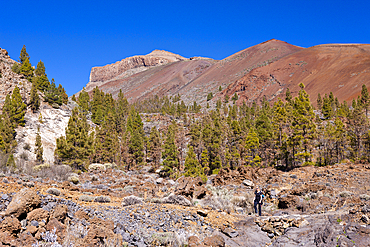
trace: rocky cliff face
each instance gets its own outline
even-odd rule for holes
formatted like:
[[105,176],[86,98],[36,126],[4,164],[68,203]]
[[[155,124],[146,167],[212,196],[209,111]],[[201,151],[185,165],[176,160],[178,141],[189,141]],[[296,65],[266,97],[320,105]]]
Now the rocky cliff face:
[[[18,144],[15,150],[15,157],[19,160],[23,159],[24,160],[32,161],[36,159],[36,156],[34,152],[37,129],[39,126],[44,152],[44,160],[49,163],[54,163],[54,151],[56,147],[56,139],[65,133],[65,129],[68,123],[71,112],[74,106],[74,102],[70,102],[67,106],[63,105],[60,109],[55,109],[47,104],[42,102],[40,109],[37,113],[32,113],[32,111],[28,110],[25,116],[26,123],[24,127],[19,126],[16,130],[16,140]],[[29,105],[30,93],[32,84],[21,75],[14,73],[11,68],[16,61],[11,59],[6,50],[0,48],[0,108],[1,110],[5,101],[6,95],[11,95],[16,85],[19,88],[24,102]],[[39,92],[41,100],[43,95]],[[40,115],[42,116],[42,120],[40,119]]]
[[43,103],[38,113],[32,113],[32,111],[28,111],[25,116],[26,123],[24,127],[19,126],[16,130],[17,134],[16,139],[18,144],[15,153],[15,157],[32,161],[36,159],[35,150],[36,135],[39,127],[43,150],[43,158],[46,163],[50,164],[54,164],[54,153],[56,146],[56,139],[65,134],[65,128],[67,127],[70,116],[75,103],[72,100],[68,105],[64,105],[59,109],[54,109],[49,105]]
[[114,79],[121,79],[138,73],[146,70],[150,68],[174,62],[179,61],[187,60],[187,59],[179,55],[170,52],[159,50],[155,50],[147,55],[142,55],[130,57],[117,62],[113,64],[111,64],[101,67],[96,67],[92,68],[90,76],[90,81],[86,87],[87,90],[91,90],[95,87]]
[[16,86],[19,88],[23,99],[28,104],[31,87],[31,83],[22,76],[24,75],[19,75],[13,72],[11,68],[16,61],[12,60],[5,49],[0,48],[0,108],[2,109],[3,103],[4,105],[6,95],[11,94]]

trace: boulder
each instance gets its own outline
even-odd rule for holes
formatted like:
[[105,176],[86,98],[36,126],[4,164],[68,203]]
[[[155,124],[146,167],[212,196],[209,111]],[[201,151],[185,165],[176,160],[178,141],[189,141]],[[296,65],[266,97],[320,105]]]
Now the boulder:
[[353,195],[353,193],[349,191],[343,191],[339,193],[340,198],[341,197],[345,197],[343,198],[347,197],[351,197],[349,196]]
[[156,181],[157,184],[162,184],[163,182],[163,178],[158,178]]
[[201,245],[201,243],[200,239],[196,236],[190,236],[188,239],[188,246],[191,247],[197,247]]
[[190,201],[183,196],[179,195],[171,194],[167,197],[165,197],[160,201],[163,203],[173,204],[185,206],[190,206],[193,204]]
[[79,182],[79,177],[75,175],[70,175],[72,176],[69,176],[67,180],[70,182],[72,182],[74,184],[78,184]]
[[104,165],[105,169],[110,169],[114,168],[114,164],[110,163],[105,163]]
[[370,195],[364,194],[362,194],[358,197],[360,197],[360,199],[367,201],[369,201],[370,199]]
[[45,192],[52,195],[59,196],[61,193],[59,189],[55,188],[50,188]]
[[207,193],[208,190],[203,186],[199,186],[195,188],[193,195],[194,198],[198,199],[202,199],[206,197]]
[[7,215],[13,215],[18,218],[22,217],[26,217],[26,214],[39,206],[41,202],[41,199],[39,195],[34,191],[30,189],[26,188],[24,188],[16,194],[8,206],[5,213]]
[[46,224],[49,218],[49,212],[41,208],[38,208],[28,213],[27,217],[27,221],[30,222],[35,220],[35,221],[39,222],[44,221],[45,225]]
[[88,168],[88,170],[93,171],[91,170],[96,170],[94,171],[98,170],[105,171],[106,169],[106,167],[102,164],[96,163],[92,163],[94,164],[90,164]]
[[246,180],[243,180],[242,184],[246,186],[246,187],[253,188],[254,187],[254,183],[250,180],[248,179],[244,179]]
[[82,195],[79,197],[79,201],[88,202],[90,202],[94,201],[95,197],[94,196],[86,195]]
[[54,218],[52,218],[48,223],[46,226],[46,230],[50,232],[54,232],[57,236],[58,238],[58,242],[62,242],[61,241],[62,238],[63,240],[66,233],[66,229],[67,229],[65,225],[61,223],[56,219]]
[[[177,181],[178,184],[175,191],[177,195],[180,195],[192,198],[196,190],[201,190],[200,187],[202,186],[203,182],[200,177],[195,178],[189,177],[180,177]],[[203,194],[204,191],[200,193],[197,193],[198,196],[202,194]]]
[[205,238],[203,242],[203,243],[205,246],[220,247],[224,247],[225,245],[225,241],[223,237],[219,235],[213,235],[215,236],[207,237]]
[[18,238],[15,245],[18,246],[27,247],[31,247],[35,246],[36,239],[30,234],[27,232],[22,232],[18,237]]
[[296,196],[289,195],[284,197],[279,198],[279,200],[278,207],[282,209],[286,209],[287,208],[296,206],[298,200],[297,200]]
[[21,224],[17,218],[13,217],[5,217],[5,218],[1,223],[1,230],[4,232],[8,232],[11,236],[15,236],[20,232],[21,228]]
[[66,216],[68,209],[68,207],[67,206],[62,204],[58,204],[53,210],[52,215],[51,213],[51,217],[57,219],[59,221],[64,222],[64,220]]

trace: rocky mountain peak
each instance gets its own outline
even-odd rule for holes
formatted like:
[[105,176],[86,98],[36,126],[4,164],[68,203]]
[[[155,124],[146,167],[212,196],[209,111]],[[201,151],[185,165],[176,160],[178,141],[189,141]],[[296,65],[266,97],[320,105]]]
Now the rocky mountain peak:
[[168,51],[155,49],[150,53],[144,56],[159,57],[166,58],[170,60],[173,60],[173,62],[177,61],[188,60],[187,58],[180,56],[182,55],[175,54],[171,52]]
[[92,89],[105,83],[108,81],[126,78],[135,74],[142,72],[151,68],[179,61],[188,60],[188,59],[176,54],[167,51],[161,50],[153,50],[152,52],[146,55],[139,55],[126,58],[113,64],[109,64],[101,67],[96,67],[92,68],[90,75],[90,82],[86,85],[86,90]]

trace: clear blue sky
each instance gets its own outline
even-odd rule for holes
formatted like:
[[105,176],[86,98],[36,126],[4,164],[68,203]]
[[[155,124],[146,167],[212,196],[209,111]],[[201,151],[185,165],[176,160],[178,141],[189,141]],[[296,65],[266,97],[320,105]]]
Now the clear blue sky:
[[352,1],[336,0],[318,1],[312,0],[296,1],[204,1],[200,0],[176,1],[77,1],[49,1],[40,0],[34,1],[2,0],[0,18],[0,47],[6,49],[14,60],[18,60],[21,48],[25,43],[33,66],[41,59],[45,64],[49,79],[53,78],[66,88],[68,95],[74,94],[87,84],[91,67],[109,64],[133,55],[147,54],[155,49],[164,49],[186,57],[201,56],[221,59],[246,48],[273,38],[285,41],[292,44],[305,47],[326,43],[370,43],[369,11],[370,1]]

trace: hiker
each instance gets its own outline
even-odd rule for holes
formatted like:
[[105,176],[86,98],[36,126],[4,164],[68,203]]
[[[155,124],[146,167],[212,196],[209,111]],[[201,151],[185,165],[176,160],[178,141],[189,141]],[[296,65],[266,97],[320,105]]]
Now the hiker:
[[264,196],[261,190],[257,187],[255,193],[254,206],[254,210],[257,215],[257,206],[258,208],[258,213],[260,217],[261,215],[261,207],[263,203],[263,200]]

